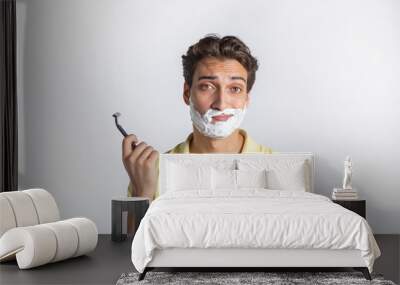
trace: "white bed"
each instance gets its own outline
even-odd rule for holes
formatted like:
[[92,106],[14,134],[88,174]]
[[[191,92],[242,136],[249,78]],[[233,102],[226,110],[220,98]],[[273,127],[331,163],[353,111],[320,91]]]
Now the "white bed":
[[158,267],[234,267],[240,269],[246,267],[352,267],[362,270],[366,278],[370,278],[374,260],[381,254],[368,224],[362,217],[332,202],[328,198],[314,193],[314,161],[312,153],[287,153],[285,154],[208,154],[204,155],[184,154],[163,154],[160,158],[160,197],[151,204],[137,231],[132,244],[132,261],[137,270],[142,273],[140,279],[144,278],[146,271]]

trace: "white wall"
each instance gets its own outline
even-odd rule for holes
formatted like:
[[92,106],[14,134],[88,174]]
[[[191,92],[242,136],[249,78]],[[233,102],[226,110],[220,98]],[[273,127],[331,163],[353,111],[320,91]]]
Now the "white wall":
[[18,44],[20,131],[20,188],[42,187],[52,192],[58,202],[63,217],[84,216],[94,219],[101,233],[110,233],[110,201],[112,196],[125,195],[128,179],[121,161],[121,136],[115,128],[111,115],[117,111],[122,112],[121,124],[162,152],[184,140],[191,130],[189,112],[181,97],[183,81],[180,57],[190,45],[206,34],[212,32],[237,35],[245,41],[259,60],[260,67],[252,94],[252,102],[243,126],[255,140],[278,151],[313,151],[317,157],[316,189],[319,194],[329,195],[333,187],[341,185],[343,161],[348,153],[354,159],[354,184],[367,200],[367,217],[375,233],[400,233],[400,177],[398,167],[400,159],[400,137],[398,125],[400,121],[400,19],[400,1],[365,0],[329,1],[199,1],[55,0],[18,0]]

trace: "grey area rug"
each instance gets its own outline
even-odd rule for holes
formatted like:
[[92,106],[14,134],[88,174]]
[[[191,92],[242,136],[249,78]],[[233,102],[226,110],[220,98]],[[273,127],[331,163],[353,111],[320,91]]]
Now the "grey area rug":
[[151,271],[146,274],[145,280],[138,281],[139,273],[125,273],[121,275],[116,284],[121,285],[146,284],[155,284],[159,285],[166,284],[178,285],[189,284],[221,284],[225,285],[238,284],[280,284],[284,285],[299,284],[328,284],[330,285],[363,284],[395,285],[393,281],[385,280],[381,274],[372,274],[372,281],[366,280],[361,272],[161,272]]

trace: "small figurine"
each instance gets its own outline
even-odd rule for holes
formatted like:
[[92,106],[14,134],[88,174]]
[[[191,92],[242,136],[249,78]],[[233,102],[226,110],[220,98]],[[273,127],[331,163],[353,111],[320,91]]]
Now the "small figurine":
[[352,188],[352,162],[350,156],[347,156],[345,161],[344,162],[344,170],[343,189],[345,190],[351,190]]

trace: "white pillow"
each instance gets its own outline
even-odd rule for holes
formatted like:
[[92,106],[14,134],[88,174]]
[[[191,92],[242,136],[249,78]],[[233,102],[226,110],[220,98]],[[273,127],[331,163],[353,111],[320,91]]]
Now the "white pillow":
[[267,179],[267,173],[266,169],[262,169],[264,170],[236,170],[237,180],[237,187],[238,189],[243,188],[268,188]]
[[212,182],[213,188],[214,190],[223,189],[236,190],[236,170],[226,169],[220,169],[212,168]]
[[168,163],[167,168],[166,187],[167,191],[180,191],[198,189],[211,189],[211,167],[204,166],[186,165],[174,163]]
[[213,190],[219,190],[223,189],[228,190],[236,190],[242,188],[267,188],[267,178],[265,169],[261,170],[237,170],[221,169],[217,169],[213,168],[212,171]]
[[308,174],[309,175],[306,161],[296,159],[264,160],[261,159],[252,161],[248,160],[238,160],[238,166],[240,170],[259,170],[266,169],[267,183],[267,188],[274,190],[281,190],[304,191],[310,191],[310,183],[307,178]]
[[268,189],[281,190],[306,191],[307,187],[305,171],[304,162],[300,163],[296,163],[286,168],[278,168],[272,169],[268,172],[267,176],[268,182]]

